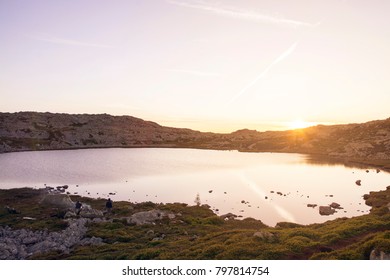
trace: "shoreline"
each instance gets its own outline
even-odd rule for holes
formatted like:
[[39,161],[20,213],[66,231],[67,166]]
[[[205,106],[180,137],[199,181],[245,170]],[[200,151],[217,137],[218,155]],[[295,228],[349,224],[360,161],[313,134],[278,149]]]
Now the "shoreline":
[[319,153],[311,153],[295,151],[266,150],[262,151],[254,151],[238,149],[218,148],[209,148],[186,145],[180,146],[167,144],[165,145],[145,145],[123,146],[118,145],[110,146],[79,147],[66,148],[38,149],[35,150],[31,149],[25,149],[14,151],[0,151],[0,155],[3,154],[29,152],[52,151],[64,151],[79,150],[102,149],[146,149],[150,148],[163,149],[167,148],[176,149],[194,149],[199,150],[222,151],[236,151],[242,153],[275,153],[298,154],[308,156],[310,160],[319,160],[320,162],[332,164],[341,164],[347,166],[351,165],[351,166],[363,169],[368,167],[377,168],[383,171],[390,173],[390,160],[366,159],[359,159],[352,157],[351,158],[345,157],[344,158],[327,155]]

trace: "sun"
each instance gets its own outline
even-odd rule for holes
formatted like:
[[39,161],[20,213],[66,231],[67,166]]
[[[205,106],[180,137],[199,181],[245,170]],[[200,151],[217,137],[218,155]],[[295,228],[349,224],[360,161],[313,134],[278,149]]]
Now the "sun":
[[289,123],[289,125],[288,125],[290,129],[301,129],[309,127],[314,125],[316,124],[312,122],[308,122],[298,119],[296,120],[295,120]]

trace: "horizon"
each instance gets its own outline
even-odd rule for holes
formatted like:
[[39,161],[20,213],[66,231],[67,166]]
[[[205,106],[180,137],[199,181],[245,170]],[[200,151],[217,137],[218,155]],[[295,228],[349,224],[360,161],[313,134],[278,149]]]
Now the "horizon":
[[164,126],[193,129],[204,132],[228,133],[243,129],[262,131],[282,131],[318,125],[331,125],[355,123],[386,119],[390,102],[390,38],[387,33],[390,23],[390,2],[334,0],[324,2],[303,0],[289,1],[208,1],[195,0],[119,1],[112,3],[100,0],[60,1],[39,0],[32,2],[0,0],[0,61],[2,65],[0,69],[0,111],[14,112],[23,111],[53,112],[75,114],[95,114],[126,115],[152,121]]
[[267,132],[271,131],[280,132],[292,130],[296,130],[319,126],[332,126],[341,125],[362,124],[374,121],[383,121],[389,119],[389,117],[382,119],[367,120],[360,123],[348,123],[326,124],[322,124],[320,123],[302,127],[290,127],[286,129],[282,129],[278,130],[277,129],[263,130],[258,130],[254,128],[249,127],[242,127],[235,130],[229,131],[204,131],[195,129],[191,127],[168,126],[162,124],[157,121],[150,119],[144,119],[137,116],[131,115],[115,115],[107,113],[69,113],[65,112],[35,111],[18,111],[16,112],[0,112],[1,113],[9,114],[26,113],[49,114],[55,114],[78,115],[107,115],[115,117],[131,117],[139,119],[146,122],[152,122],[162,126],[167,127],[182,129],[188,129],[205,133],[229,134],[242,130],[248,130],[260,132]]

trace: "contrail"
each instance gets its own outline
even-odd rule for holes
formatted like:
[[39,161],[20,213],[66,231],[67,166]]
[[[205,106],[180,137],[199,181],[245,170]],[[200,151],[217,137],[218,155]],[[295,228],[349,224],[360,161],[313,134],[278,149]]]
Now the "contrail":
[[262,78],[270,71],[272,67],[280,62],[288,56],[294,51],[298,44],[298,42],[295,42],[284,52],[278,57],[263,71],[252,81],[246,85],[243,89],[241,89],[239,93],[234,96],[228,103],[229,104],[233,103],[234,101],[240,97],[249,89],[255,84]]
[[296,28],[301,27],[310,27],[314,25],[310,23],[288,19],[270,15],[263,14],[250,10],[244,10],[232,7],[228,7],[223,5],[215,5],[208,3],[205,1],[188,1],[186,2],[174,0],[167,0],[168,3],[175,5],[198,10],[209,13],[214,14],[218,16],[223,16],[231,18],[255,22],[260,22],[277,25]]

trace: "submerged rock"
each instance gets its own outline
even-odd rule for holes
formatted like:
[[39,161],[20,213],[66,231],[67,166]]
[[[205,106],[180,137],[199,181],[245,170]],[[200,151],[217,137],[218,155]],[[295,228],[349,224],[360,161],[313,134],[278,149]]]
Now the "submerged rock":
[[322,215],[331,215],[335,213],[337,211],[329,206],[320,206],[319,209],[319,214]]
[[329,205],[331,208],[338,209],[343,209],[340,205],[340,204],[333,202]]
[[356,183],[356,185],[361,186],[361,180],[358,180],[354,183]]
[[317,207],[317,204],[307,204],[307,208],[308,207],[314,208]]

